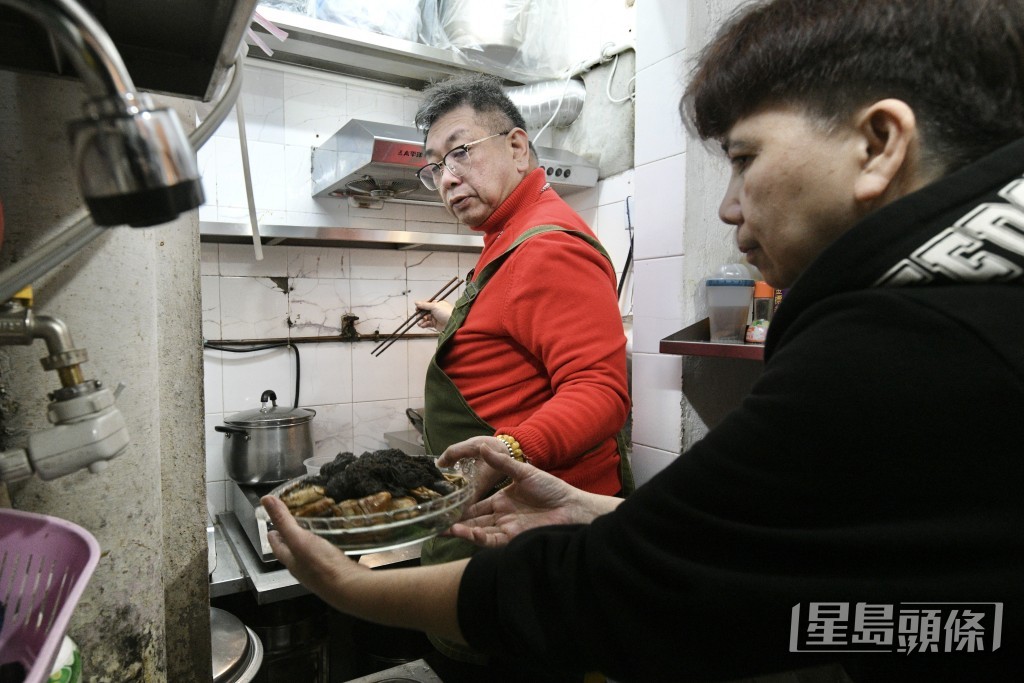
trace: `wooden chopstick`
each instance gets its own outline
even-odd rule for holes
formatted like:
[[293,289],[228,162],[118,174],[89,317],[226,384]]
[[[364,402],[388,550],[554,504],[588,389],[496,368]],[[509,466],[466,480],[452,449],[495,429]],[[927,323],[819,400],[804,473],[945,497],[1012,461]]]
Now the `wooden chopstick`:
[[420,320],[427,315],[427,311],[418,311],[414,318],[409,320],[400,331],[397,331],[380,343],[377,348],[371,351],[371,355],[379,356],[399,339],[407,332]]
[[[426,310],[418,310],[410,316],[393,332],[372,349],[371,354],[376,356],[380,355],[420,320],[429,314]],[[464,281],[458,277],[454,277],[432,296],[428,301],[432,302],[444,299],[456,290]]]
[[[370,353],[374,353],[383,345],[398,335],[403,333],[410,328],[418,319],[422,318],[426,311],[417,310],[410,316],[394,331],[378,344]],[[461,283],[458,277],[453,277],[427,301],[434,301],[440,296],[457,281]]]
[[[372,355],[379,356],[405,333],[410,329],[420,320],[428,315],[427,311],[419,310],[413,315],[385,340],[380,343],[371,352]],[[434,301],[445,298],[457,289],[463,282],[460,278],[455,281],[453,280],[447,290],[441,290],[428,301]]]

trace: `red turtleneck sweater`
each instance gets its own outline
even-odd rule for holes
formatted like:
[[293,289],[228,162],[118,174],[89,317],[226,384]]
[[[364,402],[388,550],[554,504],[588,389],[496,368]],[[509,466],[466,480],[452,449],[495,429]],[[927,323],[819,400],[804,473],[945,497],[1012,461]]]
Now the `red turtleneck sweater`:
[[[625,338],[617,299],[615,272],[606,259],[582,239],[555,231],[537,236],[520,245],[485,286],[440,363],[476,413],[499,432],[516,437],[530,462],[583,490],[610,495],[620,491],[619,457],[615,436],[625,423],[630,406],[626,373]],[[594,236],[587,224],[547,185],[543,168],[532,171],[486,222],[474,229],[484,232],[484,247],[475,272],[506,250],[526,229],[551,223]]]

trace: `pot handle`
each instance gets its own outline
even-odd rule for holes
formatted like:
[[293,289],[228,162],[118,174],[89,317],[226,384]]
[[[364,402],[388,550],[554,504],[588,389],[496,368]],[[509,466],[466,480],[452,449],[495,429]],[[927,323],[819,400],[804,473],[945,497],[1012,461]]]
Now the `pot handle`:
[[266,389],[262,394],[260,400],[261,404],[264,404],[264,410],[266,409],[265,405],[268,401],[268,400],[272,402],[272,407],[277,407],[277,402],[276,404],[277,398],[276,393],[270,389]]
[[224,433],[228,439],[234,434],[239,434],[244,436],[248,440],[250,438],[246,430],[241,428],[219,425],[214,426],[215,431]]

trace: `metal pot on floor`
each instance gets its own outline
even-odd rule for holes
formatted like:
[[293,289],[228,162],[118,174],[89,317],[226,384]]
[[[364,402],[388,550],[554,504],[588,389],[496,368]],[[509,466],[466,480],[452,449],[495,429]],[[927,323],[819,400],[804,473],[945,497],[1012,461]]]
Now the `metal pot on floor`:
[[249,485],[281,483],[305,474],[304,460],[314,455],[311,422],[317,411],[307,408],[290,408],[278,406],[276,393],[269,389],[261,394],[261,408],[235,414],[224,420],[225,424],[215,426],[215,430],[224,434],[223,455],[226,473],[236,483]]
[[219,597],[216,604],[221,608],[227,610],[250,629],[262,645],[262,661],[251,683],[279,683],[283,681],[309,683],[330,683],[329,617],[327,605],[314,596],[306,595],[261,605],[250,592]]
[[249,683],[253,681],[263,661],[263,648],[260,640],[254,632],[243,624],[237,617],[222,609],[211,607],[210,612],[213,683]]

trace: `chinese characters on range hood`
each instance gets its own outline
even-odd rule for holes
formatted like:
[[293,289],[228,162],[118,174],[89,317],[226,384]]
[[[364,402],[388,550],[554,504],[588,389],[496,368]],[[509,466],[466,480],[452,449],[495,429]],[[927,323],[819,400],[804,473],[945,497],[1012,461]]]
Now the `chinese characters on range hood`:
[[[428,190],[420,183],[415,174],[416,170],[424,165],[422,135],[416,128],[352,119],[323,144],[312,151],[312,193],[314,197],[347,197],[353,205],[369,208],[383,206],[384,201],[441,205],[437,192]],[[598,168],[581,157],[565,150],[537,147],[540,165],[545,168],[552,187],[562,196],[594,186],[598,179]]]

